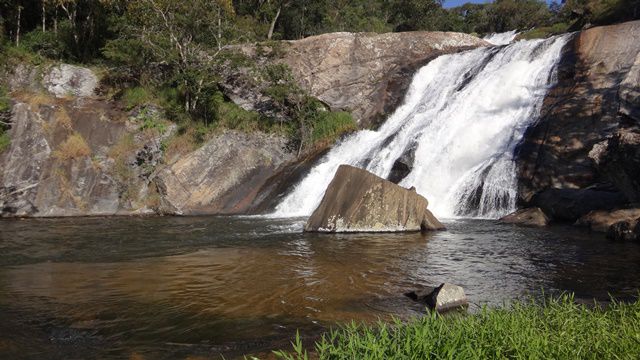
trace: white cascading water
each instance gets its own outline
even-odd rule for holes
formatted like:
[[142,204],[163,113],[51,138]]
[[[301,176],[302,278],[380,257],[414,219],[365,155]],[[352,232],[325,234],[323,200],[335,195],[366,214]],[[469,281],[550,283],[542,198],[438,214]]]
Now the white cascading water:
[[483,39],[490,43],[494,45],[505,45],[509,44],[514,41],[515,38],[518,34],[517,30],[512,30],[512,31],[500,33],[493,33],[486,36]]
[[521,41],[508,46],[480,48],[460,53],[440,56],[419,70],[414,76],[404,102],[377,131],[361,130],[347,137],[333,147],[292,191],[280,202],[272,216],[277,217],[309,216],[319,204],[339,165],[348,164],[365,169],[387,179],[395,163],[400,157],[412,159],[412,169],[399,184],[406,187],[415,186],[417,191],[429,200],[432,212],[441,218],[460,217],[496,218],[515,210],[517,181],[513,152],[528,126],[537,120],[542,102],[547,90],[555,81],[554,70],[562,49],[570,35],[544,40]]

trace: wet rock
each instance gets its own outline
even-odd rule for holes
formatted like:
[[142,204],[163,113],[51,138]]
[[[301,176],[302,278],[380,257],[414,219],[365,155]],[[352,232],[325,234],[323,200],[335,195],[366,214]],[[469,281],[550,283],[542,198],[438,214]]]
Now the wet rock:
[[160,172],[155,180],[161,192],[170,212],[178,214],[221,214],[241,213],[250,207],[259,190],[280,166],[293,158],[293,154],[286,151],[286,138],[256,132],[249,134],[236,131],[227,131],[210,140],[196,151],[187,155]]
[[639,53],[634,63],[621,84],[619,96],[621,101],[620,112],[640,123],[640,53]]
[[529,202],[535,194],[550,188],[565,189],[585,188],[602,181],[601,176],[588,156],[594,145],[606,139],[617,131],[623,117],[619,112],[620,107],[630,115],[632,109],[624,110],[628,105],[635,109],[637,80],[632,88],[628,83],[634,83],[632,70],[640,52],[640,42],[628,40],[640,38],[640,20],[615,25],[591,28],[577,34],[564,49],[558,69],[558,81],[555,87],[548,92],[543,104],[539,121],[527,130],[516,155],[519,177],[519,195],[524,202]]
[[542,211],[554,220],[575,222],[576,220],[594,210],[610,210],[624,206],[627,202],[625,196],[614,189],[610,189],[588,188],[589,189],[550,189],[536,195],[532,201],[532,204],[542,209]]
[[638,219],[617,222],[610,226],[607,232],[607,239],[615,241],[636,241],[640,240],[640,234],[638,231],[638,225],[640,222],[640,218]]
[[406,293],[405,295],[415,301],[427,304],[430,309],[440,312],[444,312],[456,309],[468,307],[468,300],[462,287],[447,283],[444,283],[439,286],[434,288],[428,287]]
[[[467,34],[446,32],[406,32],[381,34],[340,32],[313,36],[298,40],[277,43],[278,51],[270,48],[264,56],[265,47],[261,45],[246,45],[235,47],[240,51],[260,64],[283,63],[289,67],[296,82],[305,90],[335,111],[345,110],[350,112],[361,127],[366,128],[373,126],[387,114],[393,111],[402,100],[405,94],[415,70],[437,56],[476,47],[489,45],[485,40]],[[267,113],[273,110],[269,100],[253,87],[261,85],[247,78],[249,71],[241,70],[234,74],[224,74],[229,75],[222,85],[226,95],[243,108]]]
[[93,96],[98,83],[98,78],[90,69],[73,65],[66,64],[62,64],[52,68],[45,76],[43,80],[43,84],[49,92],[58,97],[66,97],[70,96],[85,97]]
[[24,196],[26,191],[30,190],[30,187],[19,189],[14,186],[9,187],[0,187],[0,217],[27,217],[37,213],[38,210],[32,202],[28,198]]
[[403,180],[411,171],[413,169],[413,165],[415,161],[415,148],[412,148],[404,153],[401,157],[396,160],[393,165],[390,173],[388,177],[388,180],[396,184]]
[[594,163],[596,168],[601,175],[612,183],[625,194],[629,202],[640,202],[640,128],[635,127],[631,128],[619,129],[616,133],[606,140],[595,145],[589,154]]
[[532,208],[527,208],[519,210],[500,219],[501,222],[525,226],[536,227],[544,227],[549,225],[550,220],[542,210],[542,209],[536,207]]
[[610,211],[593,211],[582,217],[574,224],[577,226],[581,226],[588,227],[590,230],[600,232],[607,232],[608,230],[613,224],[624,221],[631,221],[640,217],[640,209],[636,208],[632,208],[630,209],[622,209]]
[[391,232],[440,230],[445,228],[427,208],[429,202],[424,197],[416,193],[415,189],[406,189],[359,168],[347,165],[341,165],[330,183],[320,204],[308,220],[304,229],[311,232]]

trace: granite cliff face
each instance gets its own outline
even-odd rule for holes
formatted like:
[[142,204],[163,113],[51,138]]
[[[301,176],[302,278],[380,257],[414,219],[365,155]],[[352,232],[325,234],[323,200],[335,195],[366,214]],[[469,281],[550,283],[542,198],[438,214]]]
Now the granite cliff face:
[[[47,69],[39,81],[31,68],[19,67],[10,83],[13,103],[8,134],[12,142],[0,155],[0,215],[45,217],[101,215],[223,213],[243,212],[263,181],[280,165],[294,157],[285,150],[285,138],[260,133],[246,134],[233,131],[221,132],[195,151],[174,159],[165,158],[165,142],[175,134],[176,126],[161,119],[161,111],[149,105],[124,112],[117,104],[94,96],[97,77],[89,69],[62,65]],[[144,127],[144,121],[149,118],[158,123],[157,127]]]
[[[404,95],[415,71],[432,59],[440,55],[488,45],[486,41],[468,34],[444,32],[406,32],[381,34],[367,33],[332,33],[309,37],[301,40],[282,42],[276,47],[241,46],[236,49],[262,66],[273,64],[286,64],[300,87],[335,111],[350,111],[360,128],[369,128],[377,125],[398,106]],[[261,95],[261,84],[255,84],[249,70],[226,73],[224,86],[226,95],[239,105],[248,110],[257,110],[268,114],[271,110],[269,98]]]
[[313,96],[328,104],[331,109],[350,111],[362,129],[374,126],[381,121],[397,107],[404,96],[415,71],[432,59],[440,55],[488,45],[484,40],[467,34],[440,32],[406,32],[404,33],[370,34],[339,33],[322,35],[291,42],[286,57],[282,60],[289,66],[303,88]]
[[[230,214],[265,211],[323,152],[297,157],[285,148],[285,138],[260,133],[220,132],[197,149],[170,158],[166,156],[164,143],[175,135],[175,126],[167,122],[161,128],[145,129],[141,126],[143,116],[158,116],[158,109],[148,108],[127,111],[97,95],[95,90],[100,80],[89,70],[68,64],[41,69],[19,66],[8,80],[13,103],[8,133],[12,144],[0,154],[0,208],[3,216],[64,216],[130,214]],[[549,92],[542,110],[541,120],[528,131],[518,151],[521,203],[542,208],[547,215],[562,214],[569,220],[602,208],[598,199],[608,199],[607,208],[617,208],[640,199],[637,171],[638,164],[640,43],[631,39],[640,38],[640,21],[590,29],[577,34],[565,50],[556,87]],[[391,34],[328,34],[280,44],[278,48],[262,49],[258,46],[243,46],[238,49],[261,65],[277,63],[287,64],[299,86],[334,110],[350,110],[362,128],[375,127],[401,100],[415,70],[439,54],[488,45],[482,40],[465,34],[416,32]],[[269,101],[250,80],[250,74],[241,72],[223,74],[225,93],[243,108],[269,112]],[[566,200],[561,204],[543,199],[558,199],[557,193]]]
[[[0,155],[0,215],[5,216],[64,216],[154,214],[232,214],[265,209],[286,183],[315,158],[312,153],[299,160],[286,147],[286,138],[255,132],[250,134],[233,131],[221,132],[193,151],[169,158],[164,152],[166,142],[175,135],[176,126],[166,122],[156,128],[147,128],[142,124],[149,116],[162,123],[161,110],[150,106],[126,111],[117,104],[96,95],[99,79],[90,69],[63,64],[39,68],[19,65],[7,80],[13,103],[8,133],[12,143]],[[362,34],[335,33],[279,44],[280,54],[259,54],[258,46],[244,46],[239,49],[251,55],[259,66],[269,63],[283,63],[289,66],[296,82],[311,95],[317,97],[331,108],[352,111],[362,126],[370,126],[375,118],[392,109],[401,98],[414,70],[437,55],[483,45],[485,41],[465,34],[442,33]],[[269,112],[268,99],[263,99],[260,91],[236,73],[223,74],[229,81],[223,84],[229,97],[247,109]]]
[[[546,212],[561,212],[563,220],[574,220],[592,210],[616,208],[637,200],[638,186],[633,178],[637,159],[635,138],[631,135],[639,125],[638,110],[638,94],[640,90],[638,60],[640,52],[640,42],[633,40],[640,37],[640,20],[616,25],[592,28],[578,33],[564,51],[563,58],[558,70],[558,83],[547,95],[539,122],[528,130],[517,154],[520,180],[519,191],[522,203],[541,207]],[[548,201],[557,202],[558,195],[565,199],[562,210]]]

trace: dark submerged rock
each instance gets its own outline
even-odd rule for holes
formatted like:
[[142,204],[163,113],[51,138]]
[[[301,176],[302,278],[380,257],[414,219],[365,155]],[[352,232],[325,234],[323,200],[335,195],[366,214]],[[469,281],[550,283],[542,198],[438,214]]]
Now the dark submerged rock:
[[637,230],[640,230],[638,225],[640,219],[636,219],[629,221],[621,221],[614,224],[610,226],[607,232],[607,239],[615,241],[637,241],[640,234]]
[[624,206],[627,202],[626,197],[621,193],[612,189],[588,188],[590,189],[550,189],[536,195],[532,202],[536,206],[540,207],[545,214],[556,220],[573,222],[592,211],[597,210],[610,210]]

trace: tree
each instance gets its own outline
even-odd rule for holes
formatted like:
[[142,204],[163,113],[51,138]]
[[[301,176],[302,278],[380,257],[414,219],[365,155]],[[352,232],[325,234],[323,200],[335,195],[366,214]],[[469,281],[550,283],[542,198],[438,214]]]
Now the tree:
[[[165,81],[172,82],[179,91],[186,113],[195,114],[207,103],[201,101],[205,93],[216,88],[215,72],[213,66],[223,47],[234,39],[233,20],[235,13],[230,1],[226,0],[211,1],[207,0],[195,0],[188,2],[179,2],[171,0],[139,0],[129,2],[123,19],[121,19],[120,38],[109,41],[104,50],[105,55],[112,60],[127,64],[135,64],[141,67],[162,67],[169,72]],[[135,56],[141,56],[145,61],[136,60]]]

